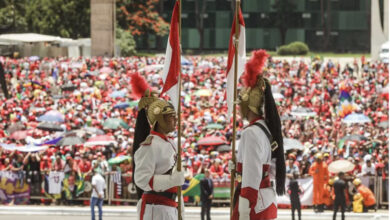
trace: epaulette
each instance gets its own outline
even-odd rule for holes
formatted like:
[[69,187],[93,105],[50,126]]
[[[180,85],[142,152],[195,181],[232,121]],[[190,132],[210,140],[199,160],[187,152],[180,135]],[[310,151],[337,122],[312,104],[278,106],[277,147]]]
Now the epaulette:
[[152,143],[153,137],[154,136],[150,135],[140,144],[143,146],[150,146]]

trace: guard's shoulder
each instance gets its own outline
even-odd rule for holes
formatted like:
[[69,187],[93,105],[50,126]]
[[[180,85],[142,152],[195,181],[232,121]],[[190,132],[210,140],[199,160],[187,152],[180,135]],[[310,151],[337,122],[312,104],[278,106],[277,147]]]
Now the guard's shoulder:
[[262,125],[268,133],[270,132],[266,124],[264,123],[258,122],[254,124],[253,124],[246,129],[248,133],[249,132],[252,133],[256,135],[258,135],[260,133],[265,135],[266,134],[262,127],[256,124],[258,124]]
[[153,137],[154,136],[150,135],[140,144],[143,146],[151,146],[153,138]]
[[254,125],[251,125],[245,128],[242,132],[243,134],[244,132],[247,136],[249,133],[249,135],[253,135],[253,134],[257,136],[260,129],[261,131],[262,129],[258,127],[259,126],[252,124]]

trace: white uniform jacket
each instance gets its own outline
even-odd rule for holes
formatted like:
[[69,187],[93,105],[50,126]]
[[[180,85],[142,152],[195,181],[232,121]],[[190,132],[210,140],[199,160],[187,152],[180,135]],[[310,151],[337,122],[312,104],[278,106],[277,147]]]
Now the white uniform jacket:
[[141,143],[140,147],[136,152],[134,156],[135,164],[135,177],[136,185],[145,191],[152,191],[153,181],[153,176],[156,174],[166,174],[169,170],[173,168],[176,162],[177,147],[173,140],[163,135],[153,131],[150,134],[143,143]]
[[237,169],[238,173],[241,173],[241,189],[240,196],[241,196],[249,200],[251,209],[250,218],[253,219],[272,219],[276,218],[277,211],[276,192],[272,186],[269,174],[271,167],[271,146],[268,138],[261,128],[253,123],[260,123],[269,131],[263,119],[259,119],[254,121],[248,126],[243,131],[240,139],[237,158]]
[[[146,192],[150,191],[154,191],[153,186],[153,179],[155,174],[161,175],[166,174],[175,166],[177,158],[177,147],[173,140],[161,134],[151,130],[151,133],[141,145],[134,155],[135,167],[134,179],[137,186]],[[147,204],[144,197],[140,199],[137,205],[137,210],[139,219],[144,220],[154,219],[161,220],[171,220],[177,219],[177,208],[173,205],[177,206],[176,202],[170,201],[167,199],[157,199],[156,203],[152,204]],[[177,186],[166,191],[167,192],[176,192]]]

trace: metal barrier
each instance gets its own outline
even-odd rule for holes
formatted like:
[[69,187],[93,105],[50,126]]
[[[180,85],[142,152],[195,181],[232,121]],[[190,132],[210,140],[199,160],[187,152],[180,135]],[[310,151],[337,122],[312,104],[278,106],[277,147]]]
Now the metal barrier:
[[[106,185],[105,200],[109,205],[114,204],[118,205],[122,203],[134,205],[137,203],[137,196],[135,188],[132,182],[132,177],[131,173],[121,174],[119,182],[118,178],[113,178],[115,173],[105,174]],[[55,198],[47,193],[43,193],[45,178],[43,174],[39,184],[30,182],[24,180],[25,184],[29,184],[31,189],[29,193],[30,197],[30,200],[43,200],[47,201],[50,200],[70,202],[79,201],[89,201],[91,196],[92,191],[91,176],[85,176],[84,179],[85,190],[82,194],[70,200],[66,200],[65,198]],[[384,205],[389,206],[389,179],[388,177],[384,179],[379,176],[368,177],[373,182],[372,186],[377,203],[379,208]],[[226,204],[230,203],[230,198],[226,198],[222,197],[217,197],[212,200],[214,204]],[[192,200],[185,204],[192,205],[198,205],[199,201]],[[223,182],[224,185],[229,184],[228,182]]]
[[[109,204],[121,202],[127,203],[136,204],[138,200],[136,191],[135,187],[132,182],[132,175],[128,173],[121,175],[121,184],[115,183],[112,181],[109,182]],[[122,188],[120,189],[121,193],[118,193],[118,187]],[[112,175],[110,175],[111,179]]]
[[376,196],[378,203],[379,206],[384,205],[388,206],[389,204],[389,178],[387,177],[383,179],[382,177],[377,177],[377,181],[378,189],[376,192]]

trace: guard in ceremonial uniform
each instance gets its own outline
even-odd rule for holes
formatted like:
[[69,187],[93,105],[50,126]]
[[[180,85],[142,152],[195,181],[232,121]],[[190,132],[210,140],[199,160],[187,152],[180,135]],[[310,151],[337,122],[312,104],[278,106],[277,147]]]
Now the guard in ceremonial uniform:
[[177,147],[173,140],[166,135],[175,130],[176,126],[176,114],[173,105],[162,99],[156,97],[146,91],[147,95],[142,98],[139,103],[139,110],[136,124],[134,142],[134,162],[135,168],[133,181],[136,185],[139,198],[140,199],[137,205],[137,211],[140,220],[178,220],[177,201],[177,187],[184,184],[184,173],[177,171],[176,163],[177,157]]
[[[236,167],[237,173],[236,179],[238,183],[235,193],[234,200],[234,209],[232,218],[235,220],[252,220],[277,219],[277,205],[276,200],[277,194],[282,195],[285,191],[285,165],[281,124],[277,109],[272,93],[270,83],[262,76],[262,68],[266,61],[268,54],[263,50],[253,51],[252,59],[246,64],[246,71],[242,78],[245,86],[239,94],[240,110],[242,117],[250,122],[242,132],[239,145],[237,159],[237,167],[230,162],[228,167]],[[271,178],[270,173],[275,173],[276,183],[276,188]],[[271,166],[272,158],[276,158],[276,166]],[[270,169],[276,169],[276,171]]]

